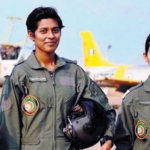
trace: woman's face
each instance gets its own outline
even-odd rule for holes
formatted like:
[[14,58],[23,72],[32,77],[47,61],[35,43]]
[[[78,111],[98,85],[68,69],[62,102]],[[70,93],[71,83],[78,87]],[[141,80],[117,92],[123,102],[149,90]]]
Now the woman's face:
[[147,55],[144,51],[143,55],[146,62],[150,65],[150,46],[147,53]]
[[57,22],[53,19],[52,18],[48,18],[46,19],[42,19],[38,22],[37,26],[38,26],[34,34],[34,35],[29,31],[28,33],[30,37],[35,43],[35,50],[40,52],[53,53],[54,53],[59,43],[61,35],[61,31],[59,27]]

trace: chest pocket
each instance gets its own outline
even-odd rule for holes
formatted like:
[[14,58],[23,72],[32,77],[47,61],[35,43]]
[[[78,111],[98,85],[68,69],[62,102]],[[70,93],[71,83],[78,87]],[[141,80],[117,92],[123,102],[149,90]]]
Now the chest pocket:
[[146,119],[150,124],[150,100],[144,100],[136,102],[135,107],[135,115],[134,113],[135,118],[142,119]]
[[63,99],[64,101],[65,102],[70,101],[73,97],[74,99],[76,91],[75,86],[75,81],[73,77],[69,76],[60,76],[56,82],[57,82],[59,83],[56,85],[60,85],[55,89],[58,90],[57,93],[58,99]]
[[50,100],[49,96],[49,92],[48,88],[49,89],[48,85],[48,81],[46,77],[38,77],[34,76],[36,77],[29,77],[28,86],[27,84],[28,88],[28,94],[32,95],[38,98],[41,104],[44,106],[52,107],[52,102]]

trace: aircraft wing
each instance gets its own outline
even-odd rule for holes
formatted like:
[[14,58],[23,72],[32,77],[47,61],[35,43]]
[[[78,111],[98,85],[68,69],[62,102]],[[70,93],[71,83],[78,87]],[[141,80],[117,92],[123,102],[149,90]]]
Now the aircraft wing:
[[123,79],[109,78],[102,78],[100,79],[96,79],[95,81],[103,85],[113,86],[117,88],[121,86],[134,86],[140,83],[141,82],[137,80]]

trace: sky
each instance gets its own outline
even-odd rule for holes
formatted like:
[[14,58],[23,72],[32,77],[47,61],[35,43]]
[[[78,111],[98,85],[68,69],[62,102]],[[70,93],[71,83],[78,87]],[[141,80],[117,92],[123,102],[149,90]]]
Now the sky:
[[[63,23],[66,27],[62,29],[62,34],[60,44],[57,51],[56,50],[57,54],[68,59],[77,60],[78,64],[82,66],[83,64],[83,59],[82,42],[80,34],[81,31],[91,31],[103,55],[110,61],[114,63],[127,64],[143,64],[144,62],[142,55],[144,48],[145,41],[147,37],[150,32],[150,1],[148,0],[111,0],[46,0],[0,0],[0,42],[6,41],[7,37],[5,33],[8,32],[11,26],[7,24],[8,20],[8,17],[18,17],[26,19],[30,12],[37,7],[42,6],[51,6],[57,9],[58,13],[62,19]],[[26,36],[26,27],[24,23],[20,21],[16,21],[11,34],[10,42],[19,42],[24,40]],[[108,45],[112,45],[110,49],[108,49]],[[32,45],[34,43],[28,42]]]

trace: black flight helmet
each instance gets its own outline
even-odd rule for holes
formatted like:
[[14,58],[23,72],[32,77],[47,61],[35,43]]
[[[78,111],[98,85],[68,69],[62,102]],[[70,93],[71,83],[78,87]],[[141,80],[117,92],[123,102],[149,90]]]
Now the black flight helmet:
[[107,126],[107,120],[108,120],[104,112],[104,108],[98,103],[94,101],[89,100],[85,99],[87,100],[82,100],[81,104],[80,104],[83,109],[83,112],[79,112],[71,111],[68,116],[66,126],[63,130],[66,136],[76,148],[81,149],[90,147],[98,142],[103,136],[106,130]]

